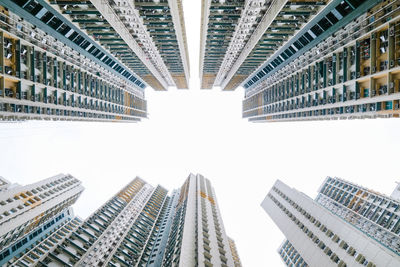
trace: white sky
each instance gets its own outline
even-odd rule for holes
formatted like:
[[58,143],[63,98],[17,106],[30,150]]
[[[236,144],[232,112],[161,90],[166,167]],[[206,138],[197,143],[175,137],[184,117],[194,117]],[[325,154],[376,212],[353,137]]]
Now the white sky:
[[390,195],[398,178],[400,142],[400,120],[392,119],[254,124],[241,118],[243,92],[240,88],[236,92],[204,91],[199,90],[198,69],[198,54],[200,11],[200,3],[186,0],[184,4],[189,45],[192,76],[190,90],[155,92],[148,88],[146,93],[149,109],[149,119],[136,124],[69,122],[44,122],[0,123],[0,175],[13,182],[24,184],[32,183],[59,173],[70,173],[82,181],[86,189],[74,207],[75,213],[82,218],[86,217],[137,175],[153,185],[160,184],[170,190],[180,187],[190,172],[199,173],[210,179],[215,189],[227,234],[235,240],[243,266],[284,266],[276,252],[283,239],[283,235],[259,205],[277,178],[313,197],[326,176],[337,176]]

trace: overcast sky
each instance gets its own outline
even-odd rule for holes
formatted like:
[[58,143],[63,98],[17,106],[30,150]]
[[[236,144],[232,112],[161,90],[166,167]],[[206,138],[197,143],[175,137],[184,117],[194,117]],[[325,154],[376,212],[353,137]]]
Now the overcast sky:
[[392,119],[254,124],[241,118],[241,103],[244,94],[242,89],[232,92],[221,92],[217,90],[199,91],[198,56],[200,9],[200,0],[195,6],[189,7],[194,1],[184,1],[192,73],[190,90],[171,90],[167,92],[155,92],[150,89],[146,91],[149,110],[149,119],[136,124],[77,122],[42,122],[0,123],[0,175],[13,182],[24,184],[32,183],[59,173],[69,173],[81,180],[86,190],[74,206],[75,213],[80,217],[85,218],[133,178],[139,176],[154,186],[160,184],[170,190],[180,187],[190,173],[200,173],[210,179],[215,189],[227,234],[235,240],[243,266],[284,266],[276,252],[284,237],[260,206],[262,201],[276,179],[280,179],[289,185],[313,197],[326,176],[337,176],[389,195],[395,187],[395,181],[399,180],[400,120]]

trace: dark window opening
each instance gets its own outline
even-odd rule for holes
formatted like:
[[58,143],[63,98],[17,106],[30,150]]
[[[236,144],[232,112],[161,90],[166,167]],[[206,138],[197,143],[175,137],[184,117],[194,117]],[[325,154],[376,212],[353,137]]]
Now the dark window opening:
[[75,37],[74,43],[77,43],[75,44],[80,45],[84,40],[84,38],[83,37],[79,35],[76,39]]
[[78,33],[76,32],[74,32],[67,38],[72,41],[73,40],[78,36]]
[[101,59],[104,55],[104,53],[99,51],[100,52],[97,56],[98,59]]
[[292,54],[295,54],[296,52],[296,50],[291,46],[288,48]]
[[101,61],[105,63],[107,60],[108,62],[109,57],[107,56]]
[[[42,8],[42,6],[35,1],[30,1],[26,6],[25,4],[24,9],[33,15],[36,15]],[[22,4],[18,4],[21,6],[22,6],[26,3],[20,3]],[[20,2],[22,2],[21,0]]]
[[326,15],[326,17],[332,24],[336,24],[339,20],[330,12]]
[[100,50],[96,48],[91,54],[94,56],[97,56],[100,52]]
[[335,9],[344,17],[350,13],[353,9],[349,4],[348,6],[348,3],[344,1],[342,1]]
[[64,36],[70,29],[70,27],[65,24],[63,24],[59,26],[57,30],[58,32],[63,34]]
[[80,46],[84,49],[86,49],[89,45],[91,43],[86,40],[83,41],[85,42],[82,42]]
[[286,51],[285,50],[282,54],[281,52],[281,55],[285,60],[290,57],[285,54]]
[[322,19],[318,22],[318,25],[325,31],[333,25],[325,18],[324,18]]
[[310,42],[314,39],[308,32],[303,35],[308,42]]
[[305,35],[301,36],[299,39],[299,42],[304,46],[305,46],[310,42],[303,36]]
[[321,35],[323,32],[323,31],[320,26],[319,27],[317,23],[316,25],[314,25],[311,29],[312,32],[317,36]]
[[95,46],[92,45],[88,51],[89,53],[93,53],[91,52],[94,51],[96,49]]
[[46,14],[42,16],[40,20],[47,24],[50,20],[50,19],[54,17],[52,13],[48,11],[45,13]]
[[292,53],[291,51],[289,48],[284,51],[288,57],[291,57],[293,55],[293,51]]
[[62,21],[56,17],[54,17],[49,21],[48,25],[55,30],[57,30],[59,28],[62,23]]

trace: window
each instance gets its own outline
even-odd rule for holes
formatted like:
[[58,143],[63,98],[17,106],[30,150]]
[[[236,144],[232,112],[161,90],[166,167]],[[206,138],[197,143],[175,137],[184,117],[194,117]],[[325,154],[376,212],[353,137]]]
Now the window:
[[332,24],[325,18],[321,19],[318,23],[318,24],[323,30],[327,30]]
[[333,255],[332,254],[332,251],[328,248],[327,247],[324,251],[326,255],[327,254],[329,256]]
[[335,242],[338,243],[340,240],[340,238],[335,234],[333,238],[331,239]]

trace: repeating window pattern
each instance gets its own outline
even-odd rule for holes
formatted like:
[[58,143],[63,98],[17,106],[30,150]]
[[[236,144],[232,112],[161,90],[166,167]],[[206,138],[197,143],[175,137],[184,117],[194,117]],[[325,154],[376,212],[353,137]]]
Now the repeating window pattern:
[[228,237],[228,240],[231,252],[233,258],[234,264],[235,267],[242,267],[241,261],[237,250],[236,245],[233,239],[232,239]]
[[33,230],[32,230],[30,234],[26,235],[19,239],[7,248],[0,251],[0,265],[6,264],[7,262],[11,263],[14,255],[17,255],[27,249],[39,242],[50,233],[57,229],[67,221],[71,219],[70,210],[66,209],[59,214],[47,221],[38,226]]
[[[181,259],[181,251],[186,248],[182,247],[189,244],[184,244],[183,237],[184,229],[190,235],[194,234],[194,240],[190,236],[190,242],[194,241],[193,250],[185,253],[190,253],[190,259],[193,259],[196,266],[233,266],[233,259],[228,242],[219,213],[213,189],[209,180],[200,175],[190,175],[181,188],[175,216],[171,229],[162,266],[178,266],[182,264]],[[195,211],[186,211],[189,207],[188,203],[192,203]],[[183,255],[183,257],[188,257],[188,255]]]
[[400,211],[400,202],[368,189],[337,178],[328,177],[322,186],[316,201],[336,215],[342,218],[361,231],[366,234],[397,254],[400,255],[400,217],[397,212]]
[[162,266],[170,267],[171,266],[178,266],[181,253],[182,240],[184,227],[184,222],[186,213],[187,199],[182,203],[178,204],[178,207],[174,217],[173,221],[169,235],[168,241],[165,252]]
[[[78,217],[70,219],[64,222],[51,233],[46,235],[46,238],[20,257],[14,262],[9,266],[18,266],[22,267],[30,265],[34,263],[45,266],[46,264],[50,263],[52,259],[59,258],[56,256],[62,253],[71,253],[66,246],[57,246],[63,241],[72,235],[73,231],[78,228],[82,221]],[[62,261],[61,264],[65,264],[67,266],[71,266]]]
[[[132,72],[132,71],[122,64],[112,55],[102,47],[95,42],[62,15],[59,13],[54,11],[44,2],[40,3],[31,0],[21,1],[14,0],[12,1],[34,18],[29,19],[34,21],[43,27],[43,24],[39,24],[39,20],[47,26],[46,29],[56,38],[61,40],[80,54],[84,55],[104,69],[130,82],[139,88],[144,88],[145,84],[136,77]],[[11,4],[9,7],[13,7]]]
[[[349,255],[353,256],[355,261],[369,267],[375,267],[376,265],[371,261],[367,260],[365,256],[355,250],[356,249],[348,245],[346,241],[336,233],[335,233],[325,225],[318,220],[314,218],[312,214],[308,212],[305,208],[300,206],[286,195],[278,188],[274,186],[271,190],[280,197],[279,201],[271,192],[266,196],[271,199],[304,233],[311,240],[335,263],[342,267],[347,266],[345,262],[334,252],[338,248],[329,247],[321,240],[320,236],[324,234],[334,242],[340,248],[346,251]],[[310,222],[316,227],[317,231],[313,232],[306,225],[301,222],[305,220]],[[284,205],[284,202],[295,209],[299,213],[294,214]]]
[[[0,48],[6,56],[1,62],[0,67],[3,71],[0,77],[0,118],[7,119],[46,119],[61,120],[121,120],[135,122],[147,116],[147,105],[144,95],[143,89],[145,85],[113,60],[92,45],[89,51],[95,51],[99,52],[95,59],[102,58],[106,62],[118,67],[117,75],[103,66],[104,62],[85,57],[46,32],[25,21],[10,11],[4,10],[1,14],[0,37],[2,41]],[[122,77],[118,76],[122,72]]]
[[[250,86],[243,102],[243,117],[248,118],[253,121],[319,120],[317,119],[352,118],[397,117],[399,108],[400,76],[398,70],[400,55],[399,51],[400,45],[399,23],[400,7],[397,1],[387,1],[376,4],[365,13],[359,16],[332,35],[326,36],[312,47],[309,51],[297,56],[293,61],[288,61],[293,51],[279,56],[261,71],[260,77],[269,76],[265,79],[254,76],[248,83],[253,83],[251,80],[257,80],[255,85]],[[289,50],[299,44],[299,48],[303,46],[299,39]],[[312,40],[316,39],[309,34]],[[320,35],[314,31],[315,36]],[[324,27],[320,25],[316,29]]]
[[[72,261],[73,264],[78,264],[79,266],[94,265],[101,264],[99,265],[110,264],[113,260],[114,255],[122,262],[125,258],[117,250],[123,239],[131,227],[135,225],[135,220],[140,217],[140,213],[151,196],[154,189],[139,178],[135,178],[132,182],[119,192],[115,198],[109,201],[109,206],[101,209],[84,222],[84,226],[96,229],[94,235],[96,237],[88,242],[82,244],[84,255],[79,258],[79,262]],[[80,239],[89,237],[86,232],[78,232]],[[130,261],[135,259],[128,258]],[[114,209],[114,213],[110,212]]]
[[[33,262],[43,261],[46,265],[52,263],[66,265],[64,266],[83,265],[79,262],[89,259],[104,263],[104,254],[102,248],[112,249],[110,252],[117,248],[116,244],[122,240],[120,233],[126,233],[125,228],[134,222],[130,220],[136,217],[142,208],[135,206],[143,206],[146,199],[149,199],[154,189],[139,178],[136,178],[102,206],[84,221],[80,221],[70,234],[61,239],[54,239],[43,256]],[[113,254],[106,254],[106,258]],[[124,218],[129,220],[125,222]]]
[[[209,8],[209,16],[204,16],[201,30],[202,34],[200,43],[201,47],[201,53],[200,57],[201,64],[200,66],[201,88],[206,89],[211,89],[224,58],[225,52],[227,51],[230,41],[235,30],[235,25],[238,24],[245,1],[243,0],[231,0],[227,1],[211,0]],[[203,10],[208,7],[203,6]]]
[[[178,202],[175,208],[176,209],[168,237],[168,241],[166,247],[163,260],[162,266],[170,267],[175,266],[179,266],[181,251],[183,234],[186,214],[188,204],[190,180],[188,178],[180,189]],[[196,242],[196,248],[198,245]],[[196,221],[198,219],[196,216]],[[197,256],[196,259],[197,262]]]
[[179,197],[179,192],[176,190],[174,190],[171,196],[166,199],[163,210],[161,211],[160,218],[162,223],[156,237],[155,242],[150,255],[150,260],[148,263],[148,267],[162,266],[162,261],[166,251],[168,239],[168,233],[170,233],[174,218],[175,218],[175,208],[178,202],[177,201]]
[[155,190],[135,221],[116,250],[114,250],[111,258],[108,262],[108,266],[130,266],[134,265],[143,266],[148,262],[149,262],[151,250],[155,243],[157,234],[160,229],[160,223],[162,219],[162,213],[166,197],[167,191],[161,187],[159,185]]
[[294,247],[288,240],[285,240],[282,244],[278,251],[282,259],[287,266],[309,267],[308,266],[308,265]]
[[[286,43],[291,37],[309,22],[312,17],[320,12],[329,1],[300,2],[296,1],[279,2],[271,1],[264,1],[268,6],[266,11],[261,20],[257,20],[256,29],[250,38],[243,38],[243,42],[237,42],[243,46],[238,48],[241,53],[239,57],[234,58],[236,60],[235,65],[238,71],[234,74],[232,70],[228,69],[224,74],[228,74],[226,79],[222,85],[227,84],[223,90],[233,90],[237,87],[255,71],[257,78],[262,78],[265,73],[263,70],[256,72],[258,68]],[[299,48],[289,47],[289,53],[294,51]],[[274,19],[269,23],[265,23],[271,19]],[[268,27],[263,28],[264,25],[268,25]],[[249,15],[245,18],[249,19]],[[228,79],[233,76],[231,80]],[[243,62],[240,61],[242,58]],[[246,58],[244,59],[245,54]]]
[[0,227],[4,227],[3,229],[11,228],[11,230],[1,233],[0,238],[0,247],[7,247],[24,236],[28,234],[37,227],[55,216],[76,202],[83,189],[79,180],[70,175],[59,175],[31,185],[13,188],[4,191],[0,198]]
[[[154,188],[138,177],[133,180],[85,220],[68,217],[67,222],[61,221],[58,210],[54,211],[54,219],[41,224],[28,236],[31,240],[22,239],[10,249],[20,248],[31,241],[30,247],[24,247],[25,252],[17,255],[8,263],[17,266],[33,265],[48,266],[52,265],[77,266],[178,266],[189,257],[189,261],[195,265],[233,267],[233,261],[216,202],[214,192],[209,181],[200,175],[195,176],[191,174],[179,191],[175,190],[171,196],[167,197],[167,190],[159,186]],[[31,191],[37,193],[44,192],[48,185],[53,189],[64,184],[52,179],[34,187]],[[0,252],[0,260],[9,256],[9,252]],[[196,211],[188,210],[189,204],[191,208],[196,206]],[[40,240],[32,240],[40,234]],[[30,194],[25,191],[23,197]],[[70,180],[60,179],[66,182]],[[183,249],[185,253],[181,256]]]

